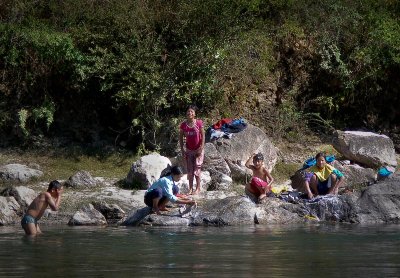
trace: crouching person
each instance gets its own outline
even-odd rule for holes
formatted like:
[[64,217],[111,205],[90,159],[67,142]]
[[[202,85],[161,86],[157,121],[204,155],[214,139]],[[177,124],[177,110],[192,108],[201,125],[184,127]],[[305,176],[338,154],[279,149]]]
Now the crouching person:
[[[178,188],[175,182],[179,182],[183,175],[182,169],[178,166],[173,166],[170,171],[170,173],[153,183],[150,187],[146,192],[144,197],[144,201],[146,205],[152,208],[152,212],[157,214],[161,214],[161,211],[167,211],[166,204],[170,201],[174,203],[181,204],[196,205],[196,201],[184,198],[180,198],[175,195],[178,193]],[[173,193],[175,189],[175,194]]]
[[340,171],[336,169],[331,165],[327,163],[325,157],[323,153],[318,153],[315,158],[317,164],[309,168],[305,174],[304,184],[302,189],[303,193],[307,194],[308,198],[310,199],[317,195],[338,194],[339,187],[343,185],[344,179],[344,175]]

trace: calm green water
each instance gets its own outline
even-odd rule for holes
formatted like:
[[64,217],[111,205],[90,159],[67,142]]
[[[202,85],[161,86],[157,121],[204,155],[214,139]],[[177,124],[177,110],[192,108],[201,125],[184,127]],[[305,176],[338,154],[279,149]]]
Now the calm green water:
[[137,227],[131,228],[119,227],[97,228],[51,227],[41,226],[45,234],[34,239],[26,238],[18,227],[0,227],[0,277],[186,277],[190,276],[199,277],[400,277],[400,225],[374,226],[311,224],[298,226],[269,226],[210,228],[167,228]]

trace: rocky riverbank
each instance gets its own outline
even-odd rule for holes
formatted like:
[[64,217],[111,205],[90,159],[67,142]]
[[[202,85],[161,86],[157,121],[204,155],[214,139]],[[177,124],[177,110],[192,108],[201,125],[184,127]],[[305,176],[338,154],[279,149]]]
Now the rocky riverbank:
[[[127,170],[125,184],[136,184],[136,190],[125,189],[120,186],[121,182],[118,178],[92,177],[88,171],[78,171],[68,179],[63,181],[65,189],[60,210],[56,212],[47,211],[40,221],[42,224],[79,225],[124,225],[197,226],[246,225],[280,223],[294,223],[308,221],[329,221],[355,223],[398,223],[400,219],[400,175],[397,171],[385,179],[377,179],[377,166],[385,165],[394,169],[397,165],[396,155],[390,139],[384,136],[368,133],[337,132],[331,144],[343,156],[334,162],[336,167],[346,174],[346,185],[339,195],[319,197],[309,200],[301,198],[292,187],[296,179],[282,181],[274,186],[280,194],[265,199],[262,203],[257,204],[244,194],[244,184],[249,174],[244,166],[245,159],[253,152],[260,151],[267,155],[266,165],[272,170],[278,161],[283,161],[282,152],[275,147],[264,133],[256,127],[250,125],[246,130],[232,138],[207,142],[205,149],[206,154],[202,177],[202,193],[194,197],[199,205],[195,208],[171,206],[170,211],[159,215],[149,214],[150,210],[144,206],[143,199],[145,188],[160,176],[161,172],[170,164],[179,164],[180,157],[168,158],[156,153],[146,155],[133,162],[131,168]],[[0,193],[0,225],[17,225],[27,206],[39,192],[47,189],[48,182],[35,182],[43,173],[25,165],[9,164],[0,167],[0,176],[4,182],[12,180],[14,185],[3,187]],[[188,192],[188,181],[184,178],[179,186],[182,193]]]

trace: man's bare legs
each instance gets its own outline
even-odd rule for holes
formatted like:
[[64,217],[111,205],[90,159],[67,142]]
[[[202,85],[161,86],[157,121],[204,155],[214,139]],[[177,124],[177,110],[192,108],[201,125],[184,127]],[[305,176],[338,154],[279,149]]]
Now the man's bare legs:
[[42,232],[38,224],[36,224],[36,228],[37,234],[42,234]]
[[[31,236],[36,236],[38,234],[37,227],[38,227],[37,224],[33,223],[26,223],[28,224],[24,224],[23,226],[24,232],[25,230],[26,235]],[[40,232],[40,229],[39,230]]]

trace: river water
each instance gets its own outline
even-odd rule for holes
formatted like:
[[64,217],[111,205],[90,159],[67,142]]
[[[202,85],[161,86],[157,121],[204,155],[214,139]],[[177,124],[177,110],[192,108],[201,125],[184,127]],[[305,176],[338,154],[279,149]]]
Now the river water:
[[400,225],[368,226],[337,224],[305,224],[303,225],[290,225],[210,228],[198,227],[172,228],[138,227],[88,227],[42,226],[44,234],[35,238],[25,237],[20,227],[0,227],[0,277],[192,277],[400,277]]

